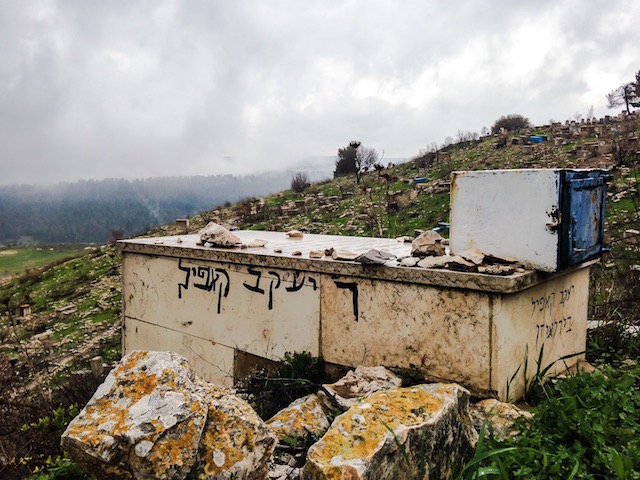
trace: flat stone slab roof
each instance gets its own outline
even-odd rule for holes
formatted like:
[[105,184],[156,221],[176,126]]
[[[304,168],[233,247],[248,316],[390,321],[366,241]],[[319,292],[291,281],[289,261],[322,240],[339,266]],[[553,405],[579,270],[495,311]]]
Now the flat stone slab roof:
[[[554,274],[544,274],[530,269],[505,276],[416,267],[402,267],[394,260],[384,265],[369,266],[353,261],[336,260],[331,257],[309,258],[309,252],[315,250],[323,251],[330,248],[361,254],[373,249],[385,251],[401,258],[410,256],[412,244],[394,239],[328,235],[306,234],[301,238],[292,238],[281,232],[243,230],[232,232],[246,244],[258,239],[268,241],[264,247],[245,248],[241,247],[223,248],[198,245],[199,240],[198,234],[141,238],[118,241],[118,247],[124,253],[132,253],[256,266],[297,270],[363,278],[501,293],[511,293],[523,290],[550,278],[563,275],[571,271],[591,265],[596,261],[587,262],[576,267]],[[301,251],[301,255],[293,254]]]

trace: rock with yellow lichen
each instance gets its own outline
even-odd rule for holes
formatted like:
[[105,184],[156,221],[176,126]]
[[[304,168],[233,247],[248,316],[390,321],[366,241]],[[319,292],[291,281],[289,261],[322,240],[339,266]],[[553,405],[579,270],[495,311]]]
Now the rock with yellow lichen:
[[475,426],[478,431],[481,429],[483,424],[488,425],[495,437],[500,440],[517,435],[519,432],[514,428],[514,424],[517,419],[523,416],[527,418],[532,418],[531,412],[521,409],[515,405],[509,403],[501,402],[495,399],[484,399],[471,406],[470,411]]
[[301,439],[310,434],[314,436],[322,435],[330,426],[326,408],[315,393],[296,400],[286,408],[278,412],[266,422],[272,429],[279,439],[290,438]]
[[309,449],[303,476],[306,480],[339,479],[362,480],[380,480],[406,478],[437,479],[449,478],[453,469],[460,467],[472,453],[478,435],[472,426],[468,410],[469,392],[457,384],[430,384],[380,391],[363,400],[335,419],[331,427],[320,440]]
[[369,367],[365,366],[359,366],[354,370],[349,371],[346,375],[336,382],[332,384],[325,384],[324,386],[327,392],[333,396],[333,402],[329,402],[326,398],[326,394],[321,392],[321,398],[330,409],[335,402],[345,411],[366,397],[378,391],[399,387],[401,386],[402,382],[401,378],[382,366]]
[[83,469],[98,479],[183,479],[191,472],[203,479],[218,479],[235,478],[252,479],[265,478],[269,459],[275,446],[275,436],[248,404],[227,390],[204,382],[194,372],[183,357],[171,352],[132,352],[121,360],[82,411],[70,424],[62,437],[62,446]]

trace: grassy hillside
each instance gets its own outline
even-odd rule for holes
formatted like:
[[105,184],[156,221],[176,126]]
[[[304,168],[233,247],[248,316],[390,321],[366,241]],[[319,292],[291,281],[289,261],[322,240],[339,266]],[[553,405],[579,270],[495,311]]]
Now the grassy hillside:
[[[587,135],[575,135],[558,142],[558,126],[543,127],[530,132],[546,136],[548,140],[540,144],[525,144],[528,137],[520,133],[450,146],[438,152],[421,155],[409,162],[365,174],[359,185],[352,175],[312,185],[300,194],[290,190],[260,198],[246,198],[233,205],[193,216],[190,221],[193,233],[211,220],[243,229],[284,230],[294,228],[313,233],[395,237],[433,228],[438,222],[448,222],[449,192],[448,176],[453,170],[475,169],[554,167],[591,167],[610,168],[614,178],[610,185],[607,209],[607,240],[613,249],[593,271],[590,319],[615,322],[590,337],[590,359],[621,359],[638,353],[637,344],[627,329],[640,325],[640,246],[631,238],[624,238],[624,232],[640,226],[639,171],[636,150],[623,147],[628,138],[640,133],[638,121],[624,122],[624,133],[608,139],[609,152],[593,154],[589,149],[596,139]],[[120,257],[113,245],[83,251],[80,257],[57,260],[45,266],[32,267],[0,285],[0,412],[0,478],[21,478],[46,465],[48,455],[60,455],[58,440],[64,425],[75,412],[75,405],[83,405],[100,382],[89,370],[89,360],[98,354],[108,366],[118,359],[120,350]],[[147,235],[158,236],[182,233],[173,224],[151,230]],[[71,468],[62,460],[49,460],[48,468]],[[20,316],[19,306],[31,304],[31,316]],[[426,178],[425,183],[415,183],[414,178]]]
[[8,247],[0,248],[0,282],[4,278],[23,272],[28,269],[43,266],[55,261],[84,254],[84,245],[45,245],[37,247]]

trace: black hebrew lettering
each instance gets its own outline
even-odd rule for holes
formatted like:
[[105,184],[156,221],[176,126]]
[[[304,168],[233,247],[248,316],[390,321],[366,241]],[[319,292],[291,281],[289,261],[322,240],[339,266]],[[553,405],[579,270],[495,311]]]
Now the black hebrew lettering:
[[281,281],[280,276],[277,272],[273,271],[272,271],[267,272],[271,275],[275,276],[277,280],[277,284],[274,287],[273,282],[274,284],[273,279],[271,282],[269,288],[269,296],[268,309],[271,310],[273,309],[273,289],[275,288],[275,289],[279,288]]
[[228,273],[224,269],[220,269],[216,268],[215,271],[215,277],[213,283],[213,290],[215,291],[218,280],[224,275],[226,281],[224,291],[221,284],[218,290],[218,294],[217,313],[220,314],[221,312],[221,303],[222,297],[226,298],[229,293],[229,289],[230,281]]
[[[256,276],[256,284],[252,285],[245,282],[242,284],[249,290],[258,293],[262,294],[266,293],[264,289],[260,287],[260,281],[262,276],[262,272],[256,269],[250,267],[247,269],[248,273]],[[279,274],[274,271],[267,272],[274,277],[271,281],[269,285],[269,290],[268,309],[271,310],[273,309],[273,290],[279,288],[281,283],[281,279]]]
[[358,284],[355,282],[342,282],[335,280],[334,281],[338,288],[350,290],[352,292],[353,312],[356,323],[359,318],[358,293]]
[[[303,273],[299,271],[295,271],[293,275],[293,279],[292,286],[284,288],[288,292],[294,292],[300,290],[304,285],[304,283],[306,278]],[[302,280],[300,282],[299,279],[300,276],[302,276]]]
[[222,298],[227,298],[230,288],[230,279],[229,275],[225,269],[202,266],[186,266],[182,264],[183,259],[180,257],[178,268],[185,273],[185,279],[183,283],[178,283],[178,298],[182,298],[183,290],[188,290],[191,279],[193,287],[209,292],[218,292],[217,309],[217,313],[221,313],[221,304]]
[[180,257],[179,262],[178,269],[185,272],[185,278],[184,283],[178,283],[178,298],[181,299],[182,297],[182,289],[188,289],[189,281],[190,280],[191,268],[189,267],[183,267],[182,264],[183,259],[181,258]]
[[259,287],[261,275],[263,274],[260,271],[250,267],[248,269],[248,273],[256,276],[256,284],[254,285],[247,284],[246,282],[243,282],[244,287],[251,291],[262,294],[266,293],[265,292],[265,290]]
[[543,339],[543,344],[547,339],[551,339],[563,334],[571,332],[573,323],[572,317],[570,316],[548,323],[536,324],[536,348],[540,340]]

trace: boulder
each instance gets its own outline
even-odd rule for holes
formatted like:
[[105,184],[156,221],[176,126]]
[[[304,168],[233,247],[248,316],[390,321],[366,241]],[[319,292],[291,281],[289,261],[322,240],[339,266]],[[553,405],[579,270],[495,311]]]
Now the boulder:
[[287,407],[276,414],[266,422],[279,439],[288,438],[302,439],[308,434],[319,436],[323,434],[329,427],[330,423],[327,414],[328,410],[322,403],[316,394],[312,394],[305,397],[299,398]]
[[201,243],[209,243],[215,247],[234,247],[242,243],[241,239],[224,227],[214,222],[210,222],[202,229],[198,233]]
[[437,479],[450,478],[453,469],[460,468],[471,455],[477,438],[468,413],[469,392],[457,384],[431,384],[380,391],[366,398],[335,419],[331,427],[320,440],[310,448],[302,477],[307,480],[337,479],[368,480],[387,480],[406,478]]
[[[352,370],[334,384],[326,384],[322,386],[333,396],[335,402],[345,411],[360,401],[361,399],[381,390],[386,390],[401,386],[402,380],[396,375],[382,366],[371,367],[359,366],[354,370]],[[333,405],[327,403],[326,394],[321,391],[321,397],[325,403],[329,408],[333,408]]]
[[233,395],[231,391],[208,383],[197,377],[184,358],[172,352],[133,352],[123,358],[107,377],[81,412],[69,425],[62,437],[62,446],[79,466],[99,480],[117,478],[126,480],[144,478],[169,479],[183,479],[191,472],[201,472],[200,478],[265,478],[276,440],[273,434],[246,402]]
[[412,246],[411,255],[416,257],[437,256],[445,255],[446,251],[446,248],[443,237],[435,231],[429,230],[421,234],[412,241]]

